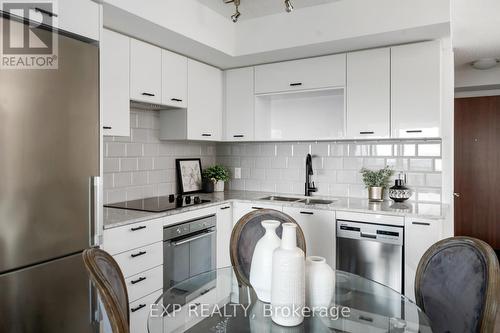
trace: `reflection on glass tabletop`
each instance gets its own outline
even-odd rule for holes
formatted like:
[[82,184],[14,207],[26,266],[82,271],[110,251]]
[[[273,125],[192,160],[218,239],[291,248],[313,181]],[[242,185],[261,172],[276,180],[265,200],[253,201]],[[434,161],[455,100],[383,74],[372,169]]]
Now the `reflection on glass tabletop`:
[[305,315],[303,323],[294,327],[282,327],[273,322],[271,316],[273,310],[270,304],[259,301],[251,286],[239,286],[232,266],[200,274],[180,283],[165,291],[155,303],[150,305],[147,322],[149,333],[187,332],[251,332],[255,333],[268,332],[291,332],[295,333],[306,332],[395,332],[432,332],[426,315],[419,309],[417,305],[396,291],[378,283],[343,271],[334,271],[335,292],[328,307],[312,309],[306,308],[302,310]]

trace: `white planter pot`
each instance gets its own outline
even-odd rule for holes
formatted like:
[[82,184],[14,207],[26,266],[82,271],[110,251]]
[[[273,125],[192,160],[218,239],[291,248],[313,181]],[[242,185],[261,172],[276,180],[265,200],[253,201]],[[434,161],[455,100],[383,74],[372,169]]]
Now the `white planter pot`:
[[328,307],[332,301],[335,283],[334,278],[334,271],[326,262],[326,258],[315,256],[311,256],[306,258],[306,305],[313,310],[324,307]]
[[217,192],[223,192],[224,190],[224,181],[221,181],[219,180],[214,183],[214,191]]
[[276,324],[284,326],[296,326],[302,323],[304,319],[302,314],[302,310],[305,305],[305,267],[304,252],[296,246],[296,233],[297,225],[292,223],[286,223],[282,225],[283,227],[283,233],[281,246],[274,251],[273,258],[271,295],[272,319]]
[[272,261],[274,250],[280,246],[281,242],[280,238],[276,235],[276,229],[280,226],[280,221],[270,220],[265,220],[260,223],[265,230],[265,234],[257,243],[255,247],[251,263],[250,278],[250,282],[260,301],[269,303],[271,299]]

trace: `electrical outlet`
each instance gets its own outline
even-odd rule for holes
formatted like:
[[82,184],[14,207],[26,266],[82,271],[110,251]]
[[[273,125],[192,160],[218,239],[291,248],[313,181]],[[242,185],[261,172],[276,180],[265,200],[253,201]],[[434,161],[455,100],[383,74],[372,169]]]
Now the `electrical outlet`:
[[235,168],[234,171],[234,178],[237,179],[241,179],[241,168]]

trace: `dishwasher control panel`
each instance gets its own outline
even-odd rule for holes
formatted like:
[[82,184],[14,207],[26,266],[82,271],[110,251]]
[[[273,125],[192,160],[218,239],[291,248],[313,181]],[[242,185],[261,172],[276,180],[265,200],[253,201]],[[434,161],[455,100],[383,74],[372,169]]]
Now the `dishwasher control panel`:
[[404,228],[402,227],[384,225],[371,223],[340,220],[337,220],[337,237],[365,240],[369,240],[386,243],[397,245],[403,245],[404,239],[403,235],[404,233]]

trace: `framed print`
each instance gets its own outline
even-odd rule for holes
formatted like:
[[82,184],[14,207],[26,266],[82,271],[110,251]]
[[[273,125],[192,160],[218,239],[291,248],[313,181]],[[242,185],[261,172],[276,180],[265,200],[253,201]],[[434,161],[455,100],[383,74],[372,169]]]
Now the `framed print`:
[[178,183],[180,194],[184,194],[200,192],[202,189],[202,180],[201,159],[197,158],[193,158],[191,159],[176,159],[176,168]]

